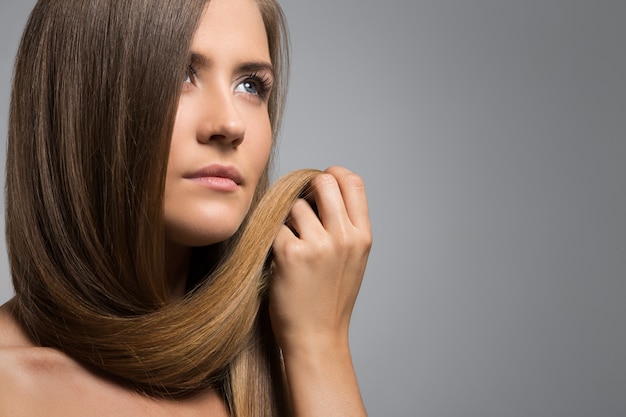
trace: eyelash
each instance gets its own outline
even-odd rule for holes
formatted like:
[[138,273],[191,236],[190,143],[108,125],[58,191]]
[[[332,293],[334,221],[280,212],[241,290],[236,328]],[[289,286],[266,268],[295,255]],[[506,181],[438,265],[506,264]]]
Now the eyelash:
[[187,82],[188,77],[190,81],[191,81],[191,83],[197,74],[197,72],[195,68],[190,64],[187,69],[186,73],[185,74],[185,82]]
[[[257,90],[256,96],[263,100],[267,99],[273,85],[272,79],[267,75],[257,72],[253,72],[244,76],[238,81],[237,85],[248,82],[253,84]],[[189,65],[186,74],[185,82],[189,82],[186,80],[189,79],[191,83],[197,74],[197,71],[193,65]]]
[[257,72],[253,72],[248,74],[242,78],[238,85],[242,83],[249,82],[255,85],[257,90],[257,94],[260,99],[266,100],[271,90],[272,86],[272,79],[267,75]]

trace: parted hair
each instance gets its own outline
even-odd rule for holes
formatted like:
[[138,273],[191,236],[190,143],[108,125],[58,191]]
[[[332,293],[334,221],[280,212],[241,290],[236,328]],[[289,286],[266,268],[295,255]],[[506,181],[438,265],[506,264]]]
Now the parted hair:
[[[6,234],[17,317],[37,345],[58,348],[86,365],[100,370],[136,390],[159,397],[186,397],[210,388],[220,390],[233,416],[282,416],[290,413],[280,355],[266,312],[271,242],[294,200],[301,194],[317,171],[302,171],[281,180],[268,192],[270,161],[258,185],[249,216],[234,237],[225,242],[195,251],[188,292],[183,300],[170,301],[165,269],[163,198],[169,148],[177,105],[188,64],[190,43],[207,2],[202,0],[39,0],[30,16],[17,54],[11,99],[6,172]],[[257,0],[265,24],[276,80],[268,103],[275,142],[284,107],[288,61],[288,38],[283,14],[275,0]]]

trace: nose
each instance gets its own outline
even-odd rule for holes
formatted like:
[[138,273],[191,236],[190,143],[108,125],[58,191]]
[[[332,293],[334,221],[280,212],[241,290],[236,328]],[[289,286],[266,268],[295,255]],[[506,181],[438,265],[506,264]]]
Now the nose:
[[230,90],[225,88],[219,91],[214,90],[205,94],[205,98],[200,104],[203,108],[201,109],[202,119],[198,132],[198,140],[202,143],[218,143],[235,148],[243,142],[245,134],[245,124],[237,108],[234,95]]

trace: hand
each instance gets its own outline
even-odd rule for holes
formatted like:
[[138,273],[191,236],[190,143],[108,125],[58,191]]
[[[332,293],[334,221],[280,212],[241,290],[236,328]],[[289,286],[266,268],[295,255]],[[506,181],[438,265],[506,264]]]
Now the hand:
[[312,181],[312,194],[318,213],[302,198],[293,205],[287,225],[282,226],[274,242],[273,249],[274,258],[273,275],[270,291],[270,313],[273,330],[284,353],[296,349],[323,350],[339,346],[347,346],[350,317],[358,294],[372,241],[364,184],[360,177],[344,168],[331,167]]

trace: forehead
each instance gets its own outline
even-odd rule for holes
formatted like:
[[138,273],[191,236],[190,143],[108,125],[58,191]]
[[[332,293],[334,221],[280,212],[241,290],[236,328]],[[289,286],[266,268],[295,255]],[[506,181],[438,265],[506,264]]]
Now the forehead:
[[246,60],[252,58],[269,60],[269,49],[266,31],[262,15],[256,0],[211,0],[206,5],[191,45],[192,51],[201,53],[216,59],[227,52],[231,55],[236,54],[246,54]]

